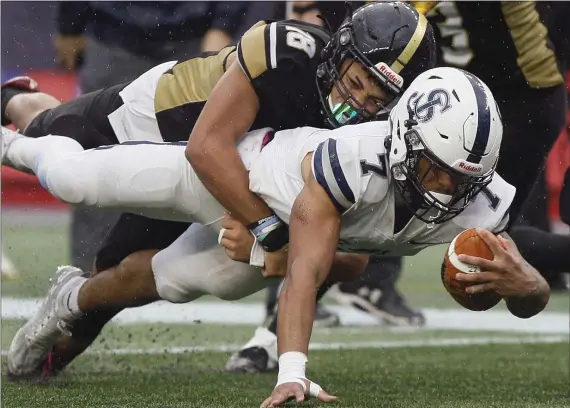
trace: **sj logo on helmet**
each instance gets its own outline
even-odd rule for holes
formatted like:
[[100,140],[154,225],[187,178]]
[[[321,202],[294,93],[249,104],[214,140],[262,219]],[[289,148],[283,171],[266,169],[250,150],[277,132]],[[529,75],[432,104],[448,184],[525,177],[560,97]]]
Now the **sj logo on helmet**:
[[427,98],[425,93],[419,94],[415,92],[411,95],[408,101],[408,105],[412,108],[418,121],[423,122],[428,122],[434,117],[435,109],[438,108],[440,113],[447,111],[451,106],[450,97],[447,91],[443,89],[434,89],[427,94]]

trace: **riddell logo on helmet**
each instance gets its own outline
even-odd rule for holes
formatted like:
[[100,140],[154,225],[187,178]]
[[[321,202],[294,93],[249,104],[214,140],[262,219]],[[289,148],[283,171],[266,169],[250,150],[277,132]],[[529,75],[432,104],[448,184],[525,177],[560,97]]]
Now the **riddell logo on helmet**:
[[380,72],[383,75],[389,80],[399,87],[401,88],[403,86],[404,82],[403,78],[391,69],[386,63],[382,62],[376,64],[376,67]]
[[482,165],[472,164],[463,161],[459,161],[459,162],[456,167],[464,171],[472,173],[479,174],[482,172]]

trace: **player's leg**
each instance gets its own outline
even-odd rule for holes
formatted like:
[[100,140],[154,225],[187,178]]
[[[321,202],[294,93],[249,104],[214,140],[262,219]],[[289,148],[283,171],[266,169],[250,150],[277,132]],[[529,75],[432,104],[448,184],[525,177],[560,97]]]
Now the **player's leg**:
[[6,147],[4,163],[30,171],[38,177],[40,184],[56,197],[63,201],[74,205],[95,206],[99,208],[120,209],[153,217],[174,219],[190,222],[194,221],[207,222],[212,219],[196,219],[192,217],[216,212],[223,215],[223,211],[201,185],[184,156],[184,145],[135,143],[131,142],[84,151],[78,143],[70,138],[58,136],[47,136],[35,139],[22,136],[3,127],[2,134],[3,143]]
[[83,152],[81,145],[71,138],[59,136],[47,136],[37,139],[30,138],[2,126],[1,132],[2,142],[2,164],[12,167],[25,172],[37,175],[40,171],[41,164],[47,161],[58,160],[67,154],[74,153]]
[[[133,289],[136,294],[150,301],[154,293],[149,283],[153,273],[148,273],[153,248],[165,248],[187,229],[190,224],[156,220],[130,214],[124,214],[110,232],[98,254],[94,269],[102,272],[94,276],[96,284],[87,285],[81,293],[86,299],[79,299],[79,291],[87,279],[75,279],[83,274],[79,271],[68,268],[67,279],[70,283],[63,288],[62,282],[55,282],[50,302],[39,310],[36,314],[19,332],[13,340],[8,357],[10,375],[14,379],[30,376],[37,377],[55,375],[92,343],[104,325],[124,308],[111,295],[121,291],[118,296],[123,298],[132,289],[126,282],[136,282]],[[75,315],[71,312],[66,315],[69,320],[74,320],[70,335],[62,335],[54,326],[58,320],[53,312],[54,319],[48,319],[52,324],[43,324],[42,329],[37,331],[37,323],[45,318],[45,313],[54,309],[54,304],[57,294],[62,291],[71,300],[73,305],[86,302],[85,308],[96,307],[91,299],[101,293],[101,299],[111,299],[117,307],[113,308],[102,303],[99,311],[92,313],[80,313],[75,310]],[[31,343],[24,342],[26,334],[35,330],[44,335],[39,342],[35,340]],[[136,304],[137,299],[127,299],[125,306]],[[142,275],[134,276],[135,272]]]
[[28,127],[34,118],[42,112],[55,107],[61,104],[58,100],[50,95],[39,92],[39,87],[36,81],[29,77],[24,76],[12,78],[1,85],[1,112],[2,126],[6,126],[12,123],[18,129],[22,130]]
[[102,313],[108,316],[125,307],[135,307],[161,298],[175,303],[188,302],[208,294],[227,300],[235,300],[251,294],[261,289],[272,280],[263,279],[259,268],[230,260],[217,242],[217,233],[210,228],[196,225],[185,232],[169,247],[155,255],[156,251],[151,250],[134,254],[124,259],[118,267],[100,273],[91,278],[81,277],[81,271],[73,267],[65,267],[56,273],[56,279],[50,290],[46,303],[36,314],[17,334],[12,342],[8,358],[8,365],[11,375],[21,377],[34,374],[53,346],[57,364],[61,367],[70,361],[86,345],[86,341],[74,341],[73,337],[57,341],[60,327],[73,327],[73,332],[77,332],[77,324],[82,317]]

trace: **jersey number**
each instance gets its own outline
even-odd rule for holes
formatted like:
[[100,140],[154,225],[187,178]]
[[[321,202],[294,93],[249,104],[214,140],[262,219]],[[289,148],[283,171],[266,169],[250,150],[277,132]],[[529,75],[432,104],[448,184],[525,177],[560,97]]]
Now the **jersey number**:
[[387,178],[387,169],[385,157],[385,154],[378,154],[378,164],[370,163],[365,160],[360,160],[362,175],[368,175],[370,172],[382,178]]
[[490,208],[494,211],[496,211],[501,201],[500,197],[499,197],[495,194],[487,187],[486,187],[480,192],[488,199]]
[[451,39],[451,46],[445,45],[441,45],[442,57],[445,63],[459,67],[466,67],[472,59],[474,55],[469,46],[469,34],[463,26],[463,19],[458,10],[455,2],[452,1],[440,2],[426,14],[430,18],[439,15],[445,20],[437,23],[441,33],[442,39]]
[[308,58],[313,58],[315,54],[316,50],[316,43],[314,38],[309,34],[295,27],[291,26],[286,26],[287,33],[286,38],[286,44],[291,47],[304,52],[310,57]]

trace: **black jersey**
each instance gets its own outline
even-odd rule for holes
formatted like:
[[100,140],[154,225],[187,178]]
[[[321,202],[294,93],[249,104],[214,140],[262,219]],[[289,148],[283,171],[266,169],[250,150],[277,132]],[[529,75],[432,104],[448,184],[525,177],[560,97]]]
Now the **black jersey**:
[[235,52],[239,64],[249,79],[259,99],[259,111],[250,130],[266,127],[271,127],[277,130],[305,126],[322,126],[324,122],[321,112],[320,101],[316,85],[316,71],[321,59],[321,52],[329,39],[329,35],[319,27],[310,24],[292,21],[259,22],[244,34],[236,46],[226,47],[218,53],[205,54],[178,63],[160,78],[155,94],[155,112],[159,128],[165,141],[178,141],[187,139],[211,92],[227,68],[228,57]]
[[438,48],[440,65],[452,66],[464,69],[477,75],[493,89],[498,87],[511,88],[516,93],[518,87],[523,86],[533,88],[547,88],[561,84],[563,80],[549,36],[548,30],[542,20],[536,2],[515,2],[511,1],[495,2],[474,2],[444,1],[437,4],[426,14],[435,31]]

